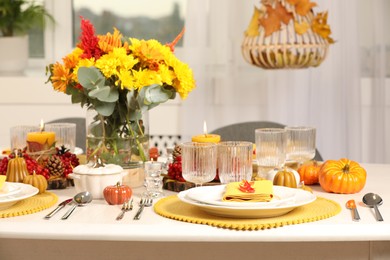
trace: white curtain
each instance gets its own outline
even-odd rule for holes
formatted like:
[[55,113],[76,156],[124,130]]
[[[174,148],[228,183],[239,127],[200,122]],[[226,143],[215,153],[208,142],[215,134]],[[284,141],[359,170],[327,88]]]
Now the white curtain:
[[203,121],[206,120],[209,131],[228,124],[249,121],[273,121],[289,125],[309,125],[317,127],[317,146],[324,159],[337,159],[345,157],[362,162],[383,163],[390,163],[390,138],[386,136],[390,129],[389,107],[390,101],[389,89],[390,65],[390,37],[386,30],[389,20],[386,16],[390,10],[390,3],[385,0],[366,1],[362,0],[317,0],[316,12],[328,10],[329,14],[328,22],[332,29],[332,36],[337,42],[330,47],[327,59],[317,68],[293,70],[265,70],[252,66],[245,62],[241,54],[241,43],[253,11],[253,6],[259,6],[259,1],[217,0],[188,0],[184,45],[186,54],[184,58],[193,69],[197,83],[197,88],[182,105],[180,121],[184,140],[203,131]]

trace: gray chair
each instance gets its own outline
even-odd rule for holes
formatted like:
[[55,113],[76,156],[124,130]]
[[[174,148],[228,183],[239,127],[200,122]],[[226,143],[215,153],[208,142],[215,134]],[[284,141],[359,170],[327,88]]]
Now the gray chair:
[[81,117],[71,117],[67,118],[62,118],[54,120],[47,122],[48,123],[75,123],[76,125],[76,147],[77,147],[81,148],[85,153],[86,151],[86,119]]
[[[229,141],[246,141],[250,142],[255,143],[255,130],[261,128],[283,128],[286,126],[279,123],[267,121],[255,121],[249,122],[238,123],[226,126],[214,130],[210,133],[220,135],[222,140]],[[324,160],[316,148],[316,154],[314,159],[318,161],[322,161]]]

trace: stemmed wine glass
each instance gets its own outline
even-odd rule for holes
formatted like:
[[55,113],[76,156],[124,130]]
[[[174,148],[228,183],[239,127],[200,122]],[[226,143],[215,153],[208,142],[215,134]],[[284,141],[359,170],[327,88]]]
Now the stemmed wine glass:
[[285,127],[288,136],[287,141],[287,160],[294,161],[298,163],[298,167],[302,165],[303,163],[312,159],[315,157],[316,141],[316,128],[312,127],[300,126],[289,126]]
[[217,159],[217,145],[213,143],[208,143],[189,142],[181,144],[182,152],[182,173],[183,177],[186,181],[194,183],[196,187],[202,186],[204,183],[212,181],[216,177]]

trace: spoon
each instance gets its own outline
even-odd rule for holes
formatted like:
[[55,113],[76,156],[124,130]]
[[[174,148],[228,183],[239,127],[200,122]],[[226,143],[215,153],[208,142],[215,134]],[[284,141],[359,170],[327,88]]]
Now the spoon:
[[380,212],[379,213],[378,205],[381,205],[383,202],[382,198],[378,195],[373,193],[368,193],[363,196],[363,201],[367,206],[371,207],[374,207],[377,221],[383,221],[383,219]]
[[349,200],[348,202],[347,200],[346,207],[352,211],[352,216],[354,221],[359,221],[360,219],[359,213],[358,212],[356,206],[355,200]]
[[62,218],[62,220],[65,220],[70,216],[77,206],[83,206],[91,202],[92,200],[92,194],[87,191],[83,192],[81,192],[75,195],[73,199],[74,204],[71,209],[68,210],[68,212],[66,212]]

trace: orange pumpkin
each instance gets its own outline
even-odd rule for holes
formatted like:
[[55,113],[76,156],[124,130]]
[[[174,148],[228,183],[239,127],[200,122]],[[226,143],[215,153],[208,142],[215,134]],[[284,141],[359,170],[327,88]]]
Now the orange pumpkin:
[[318,175],[321,165],[317,161],[313,160],[303,164],[304,165],[300,166],[298,170],[297,170],[300,176],[300,180],[304,182],[305,185],[317,184],[319,182]]
[[103,190],[103,194],[105,199],[109,205],[115,205],[122,204],[130,199],[132,195],[132,190],[129,186],[125,185],[122,185],[118,182],[116,185],[108,186]]
[[357,162],[344,158],[338,160],[329,160],[324,163],[321,168],[319,172],[319,182],[321,186],[325,191],[329,192],[345,194],[349,194],[356,193],[362,190],[365,185],[366,181],[366,173],[365,169],[360,166]]

